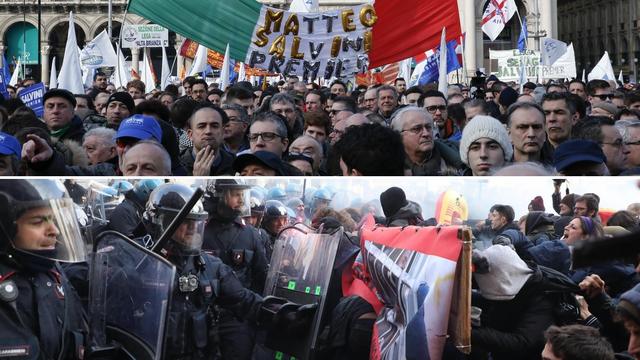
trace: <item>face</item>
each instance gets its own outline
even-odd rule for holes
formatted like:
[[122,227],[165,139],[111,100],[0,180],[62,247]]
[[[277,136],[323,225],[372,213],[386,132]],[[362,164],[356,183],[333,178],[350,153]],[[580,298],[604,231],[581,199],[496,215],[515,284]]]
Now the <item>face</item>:
[[491,227],[493,230],[497,230],[501,228],[505,225],[507,224],[507,220],[503,215],[498,212],[494,210],[490,213],[489,218],[491,223]]
[[275,176],[276,174],[275,170],[269,168],[261,164],[250,164],[246,166],[245,166],[240,173],[241,176]]
[[115,85],[111,84],[110,84],[104,89],[110,94],[114,93],[116,90],[116,89]]
[[623,141],[619,131],[615,126],[605,125],[600,127],[603,135],[602,149],[607,159],[606,165],[612,173],[616,174],[624,170],[629,150]]
[[565,88],[564,88],[560,86],[550,86],[547,91],[547,93],[562,93],[566,92]]
[[[260,121],[252,124],[250,128],[249,139],[250,137],[250,147],[252,152],[259,151],[269,151],[281,157],[286,150],[288,143],[288,139],[278,136],[277,128],[276,124],[270,121]],[[254,137],[259,134],[264,134],[261,136]]]
[[306,97],[305,103],[306,111],[319,111],[323,110],[322,107],[321,99],[320,95],[314,94],[308,94]]
[[329,113],[333,125],[337,121],[336,118],[339,114],[345,111],[346,107],[346,105],[342,102],[334,102],[331,107],[331,109]]
[[243,138],[247,128],[247,124],[241,121],[238,112],[234,110],[224,110],[228,117],[229,121],[224,127],[224,140],[239,139]]
[[563,203],[560,203],[559,207],[560,209],[559,215],[565,216],[570,215],[572,210],[570,207]]
[[97,164],[108,160],[116,156],[116,148],[114,145],[110,145],[104,142],[103,139],[97,136],[87,136],[82,145],[89,160],[89,164]]
[[329,135],[330,144],[333,145],[339,141],[344,134],[346,130],[346,123],[347,125],[346,119],[351,116],[351,112],[347,111],[342,111],[336,115],[334,124],[333,125],[333,129]]
[[7,88],[7,92],[8,92],[10,97],[12,98],[16,98],[16,90],[13,88]]
[[421,94],[417,93],[406,94],[405,98],[407,105],[413,106],[417,106],[417,103],[419,98]]
[[544,126],[544,116],[537,109],[519,109],[512,113],[509,131],[510,137],[516,151],[525,154],[536,154],[540,152],[546,138]]
[[202,228],[204,222],[190,219],[185,219],[178,227],[171,238],[176,241],[189,248],[200,248],[202,242],[202,238],[200,234],[199,228]]
[[289,126],[293,128],[296,118],[295,105],[288,103],[271,103],[271,111],[283,116],[287,119]]
[[433,137],[433,121],[430,117],[418,112],[411,111],[403,114],[405,121],[401,132],[404,149],[407,154],[423,155],[431,152],[434,146]]
[[104,94],[98,94],[95,99],[94,101],[94,105],[98,114],[102,114],[104,108],[108,99],[108,95]]
[[76,97],[76,105],[75,110],[82,110],[87,109],[89,108],[87,99],[85,98]]
[[571,129],[578,119],[571,114],[565,100],[556,100],[554,101],[545,101],[542,105],[545,115],[547,136],[553,144],[559,144],[568,139],[571,134]]
[[439,97],[429,97],[424,99],[423,107],[430,113],[433,118],[434,124],[439,128],[443,128],[445,124],[448,114],[446,107],[446,102],[443,98]]
[[485,93],[485,100],[486,102],[490,102],[495,101],[495,98],[494,93],[489,91],[490,92]]
[[565,238],[567,245],[574,245],[578,241],[584,240],[587,236],[583,231],[580,219],[575,217],[564,229],[563,237]]
[[311,136],[321,143],[325,141],[327,136],[324,128],[319,126],[309,125],[305,131],[305,135]]
[[106,116],[107,120],[110,125],[117,127],[123,119],[127,118],[131,115],[127,107],[124,103],[117,101],[112,101],[107,105]]
[[406,82],[404,81],[397,81],[395,85],[396,88],[399,93],[403,93],[406,89]]
[[134,87],[130,87],[127,91],[131,96],[134,99],[143,99],[144,97],[144,95],[142,91]]
[[57,130],[62,128],[69,124],[73,118],[74,114],[74,110],[71,103],[66,99],[58,97],[48,98],[44,105],[44,113],[43,117],[47,127],[51,130]]
[[26,250],[54,250],[57,242],[57,238],[59,231],[53,219],[53,212],[51,208],[47,207],[41,207],[28,210],[16,220],[17,231],[14,240],[14,246],[19,249]]
[[379,90],[378,93],[378,107],[380,111],[384,114],[390,114],[397,106],[397,100],[392,90]]
[[225,192],[225,202],[229,208],[236,211],[240,210],[244,207],[245,203],[245,190],[237,189],[231,189]]
[[585,88],[581,83],[571,83],[569,86],[569,91],[573,94],[577,95],[578,96],[584,100],[588,100],[587,99]]
[[339,96],[345,95],[346,94],[346,90],[343,85],[339,84],[333,84],[335,85],[331,86],[330,90],[332,94],[336,94]]
[[466,119],[468,123],[474,117],[478,115],[483,114],[482,108],[480,107],[465,107]]
[[561,358],[556,356],[553,352],[551,344],[547,342],[541,354],[542,360],[562,360]]
[[285,216],[281,216],[283,217],[278,217],[271,219],[265,223],[265,228],[270,232],[273,234],[276,234],[280,232],[286,226],[288,222],[288,218]]
[[147,144],[140,144],[140,145],[132,147],[125,152],[123,156],[121,169],[124,176],[166,176],[171,175],[170,163],[166,169],[163,163],[163,157],[160,149],[153,145]]
[[591,94],[588,98],[589,102],[593,105],[604,102],[608,102],[611,103],[613,97],[612,90],[609,88],[605,89],[596,89],[595,91],[595,95],[591,96]]
[[628,152],[626,160],[626,166],[630,168],[640,166],[640,127],[627,127],[628,134],[628,138],[625,144],[627,147],[629,152]]
[[574,212],[575,216],[591,216],[588,214],[588,210],[587,205],[585,201],[579,201],[574,204]]
[[185,82],[184,84],[183,82],[183,88],[186,96],[191,96],[191,84],[187,82]]
[[307,138],[302,137],[293,141],[289,149],[289,153],[299,153],[311,157],[314,161],[314,168],[318,168],[320,164],[322,155],[314,145],[314,140]]
[[377,93],[375,89],[370,89],[365,92],[363,100],[364,103],[364,107],[373,112],[377,112]]
[[206,86],[203,84],[198,83],[193,85],[191,91],[191,95],[192,99],[196,101],[201,102],[205,100],[207,96],[206,94],[207,90]]
[[255,107],[253,99],[246,99],[242,100],[238,99],[234,99],[231,103],[237,104],[245,108],[246,109],[249,116],[252,116]]
[[471,143],[468,153],[468,162],[474,176],[486,176],[491,174],[503,166],[505,162],[504,153],[501,146],[494,140],[487,138],[481,138]]
[[187,135],[193,142],[195,151],[205,148],[204,147],[209,146],[215,150],[217,150],[223,140],[223,132],[222,119],[220,115],[216,110],[204,108],[194,114],[191,120],[190,128],[187,131]]
[[640,359],[640,325],[631,320],[627,319],[624,322],[624,327],[629,333],[630,337],[627,351],[636,359]]
[[311,164],[307,161],[303,160],[293,160],[288,162],[290,163],[288,164],[292,165],[302,172],[304,176],[313,176],[314,172],[314,171]]
[[95,80],[93,85],[97,88],[102,90],[106,89],[107,85],[107,77],[105,76],[97,76]]

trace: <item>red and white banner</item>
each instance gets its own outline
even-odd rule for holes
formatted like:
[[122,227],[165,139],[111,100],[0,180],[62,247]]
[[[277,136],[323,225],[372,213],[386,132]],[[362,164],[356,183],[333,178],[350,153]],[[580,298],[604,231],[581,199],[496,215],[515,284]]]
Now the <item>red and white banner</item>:
[[516,12],[517,8],[514,0],[490,0],[488,5],[483,15],[481,23],[483,32],[493,41],[497,38],[504,28],[506,24],[513,16]]

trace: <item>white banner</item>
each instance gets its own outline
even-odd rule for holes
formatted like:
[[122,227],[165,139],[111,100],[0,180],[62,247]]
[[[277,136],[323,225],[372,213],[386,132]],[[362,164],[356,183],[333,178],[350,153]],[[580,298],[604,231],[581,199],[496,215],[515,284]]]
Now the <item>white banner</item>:
[[132,48],[155,47],[165,47],[169,46],[168,37],[168,30],[159,25],[151,24],[145,24],[143,25],[125,25],[123,30],[122,41],[122,48]]
[[527,79],[535,81],[540,73],[540,79],[559,79],[566,78],[570,79],[576,77],[576,69],[574,49],[572,44],[567,47],[567,52],[561,57],[551,66],[545,66],[540,63],[540,52],[527,49],[524,55],[520,55],[520,51],[516,49],[499,51],[490,50],[490,59],[494,60],[498,60],[498,69],[493,69],[492,74],[494,74],[502,81],[519,81],[520,77],[522,61],[524,61],[524,65]]

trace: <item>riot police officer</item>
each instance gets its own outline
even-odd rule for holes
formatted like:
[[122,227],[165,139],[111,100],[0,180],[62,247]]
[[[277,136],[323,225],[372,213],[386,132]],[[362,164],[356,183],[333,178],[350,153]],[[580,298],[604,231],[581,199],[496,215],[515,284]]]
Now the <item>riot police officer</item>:
[[275,200],[269,200],[265,203],[265,207],[263,219],[261,227],[264,229],[269,237],[268,241],[266,241],[265,246],[267,257],[270,261],[273,251],[273,247],[277,238],[278,233],[288,225],[289,219],[287,209],[282,202]]
[[[259,293],[263,291],[268,265],[263,242],[255,228],[245,223],[242,217],[250,214],[249,186],[236,179],[218,179],[208,184],[205,196],[205,206],[209,213],[209,220],[205,228],[203,250],[210,252],[231,268],[245,287]],[[219,333],[222,345],[221,349],[226,359],[249,359],[253,348],[254,338],[254,332],[246,322],[238,321],[229,311],[220,311]]]
[[[238,358],[239,354],[229,351],[219,332],[219,310],[215,310],[214,304],[223,308],[236,318],[250,320],[254,323],[268,322],[274,320],[269,315],[279,311],[282,298],[262,298],[257,294],[243,287],[232,269],[216,257],[208,254],[201,250],[205,225],[208,215],[199,201],[173,234],[163,251],[167,259],[176,266],[176,284],[170,309],[166,342],[166,358],[175,359],[215,359],[218,346],[224,359]],[[144,223],[154,241],[159,238],[194,192],[191,188],[180,184],[163,184],[154,190],[150,196],[144,215]],[[296,314],[300,307],[290,303],[284,311],[293,316],[276,316],[275,319],[286,318],[297,320]],[[248,349],[250,355],[252,347]]]
[[333,196],[330,190],[324,188],[320,188],[313,192],[310,206],[305,208],[305,213],[306,211],[307,218],[312,220],[315,213],[320,209],[329,206],[332,200]]
[[86,251],[76,218],[74,206],[62,183],[52,180],[6,180],[0,180],[0,207],[2,211],[0,218],[0,357],[11,356],[28,359],[81,359],[86,328],[83,319],[81,302],[57,261],[76,262],[85,261]]
[[135,238],[145,235],[146,231],[142,223],[142,216],[150,194],[163,181],[156,179],[141,179],[132,188],[124,193],[124,200],[119,204],[115,208],[110,214],[108,218],[109,222],[106,227],[106,230],[113,230],[119,232],[128,237]]

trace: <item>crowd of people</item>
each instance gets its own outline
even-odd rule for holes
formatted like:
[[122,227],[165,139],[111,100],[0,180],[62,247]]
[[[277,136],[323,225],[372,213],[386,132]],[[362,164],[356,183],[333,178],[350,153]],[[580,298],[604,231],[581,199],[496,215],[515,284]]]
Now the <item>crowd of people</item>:
[[[158,252],[177,267],[165,341],[165,356],[177,359],[274,359],[274,351],[263,343],[265,338],[279,333],[289,339],[311,327],[306,320],[317,307],[263,295],[274,252],[296,250],[276,248],[278,235],[291,224],[305,224],[326,234],[343,227],[332,272],[340,275],[331,280],[323,311],[321,330],[313,355],[328,359],[369,359],[376,309],[372,301],[387,301],[345,293],[344,279],[359,276],[355,263],[362,249],[358,231],[371,216],[379,227],[443,226],[399,187],[390,187],[366,202],[361,201],[344,208],[335,207],[334,194],[329,186],[305,190],[293,183],[266,188],[229,178],[188,185],[147,178],[135,181],[112,180],[97,192],[88,191],[72,179],[64,181],[71,200],[56,180],[0,180],[0,200],[4,208],[11,209],[0,221],[0,300],[14,306],[0,306],[3,351],[21,351],[26,346],[36,358],[78,358],[74,351],[83,345],[82,314],[88,294],[88,263],[73,240],[71,198],[85,216],[107,221],[81,221],[84,243],[111,229],[125,236],[108,243],[100,253],[113,252],[126,238],[155,251],[158,245],[165,250]],[[542,196],[533,197],[526,212],[518,215],[509,204],[487,204],[488,218],[462,221],[453,215],[451,225],[469,225],[473,234],[473,289],[471,315],[471,355],[466,355],[450,343],[445,346],[444,359],[640,359],[640,276],[636,273],[639,256],[630,250],[627,258],[576,266],[571,251],[581,243],[639,233],[640,227],[640,203],[631,203],[625,211],[602,212],[598,193],[561,194],[558,182],[552,196],[554,210],[546,209]],[[153,284],[163,283],[158,279],[134,281],[136,270],[125,281],[110,277],[116,285],[140,293],[122,304],[116,314],[141,313],[134,303]],[[190,211],[166,244],[158,241],[199,185],[206,190],[203,200]],[[135,257],[118,255],[110,267]],[[142,262],[135,261],[137,272],[142,273]],[[78,262],[61,266],[56,260]],[[145,307],[152,307],[148,299],[141,300]],[[274,321],[281,327],[268,327]]]
[[266,175],[271,176],[424,175],[629,175],[638,174],[640,167],[640,93],[634,84],[620,84],[603,80],[556,82],[544,84],[503,82],[494,76],[474,78],[472,87],[462,84],[449,85],[446,94],[438,91],[436,83],[408,87],[405,79],[397,78],[392,85],[378,84],[353,88],[338,80],[325,87],[303,82],[294,75],[275,84],[255,85],[243,80],[222,90],[200,78],[186,77],[179,86],[172,84],[145,94],[145,83],[135,79],[119,90],[109,83],[104,73],[96,72],[92,89],[85,94],[73,94],[63,89],[51,89],[44,95],[44,112],[41,120],[15,95],[34,80],[26,80],[17,88],[10,87],[12,97],[0,103],[1,149],[4,175],[148,175],[169,176]]

